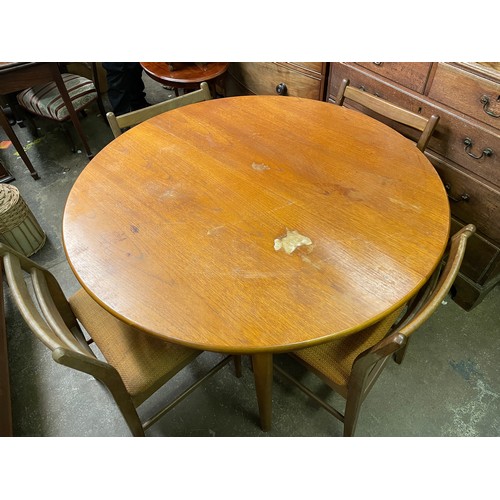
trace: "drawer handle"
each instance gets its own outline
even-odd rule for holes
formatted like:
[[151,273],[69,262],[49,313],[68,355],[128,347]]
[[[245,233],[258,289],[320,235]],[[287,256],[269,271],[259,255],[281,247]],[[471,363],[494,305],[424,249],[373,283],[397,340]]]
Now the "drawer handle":
[[480,159],[484,156],[487,157],[491,157],[493,154],[493,150],[490,148],[485,148],[479,156],[475,155],[469,151],[472,147],[473,145],[473,141],[469,138],[465,138],[464,141],[465,148],[464,149],[467,153],[470,156],[475,159]]
[[[366,92],[367,91],[365,87],[362,85],[360,85],[359,88],[361,90],[364,92]],[[382,98],[378,92],[375,92],[373,95],[377,97],[382,99]]]
[[448,197],[451,201],[456,203],[469,201],[470,197],[467,193],[460,194],[458,198],[457,198],[450,195],[451,188],[450,184],[445,184],[444,186],[447,192]]
[[279,83],[276,87],[276,92],[280,95],[286,95],[287,93],[287,87],[285,83]]
[[490,102],[489,96],[483,95],[480,100],[480,101],[483,105],[483,109],[486,114],[495,118],[500,118],[500,114],[496,114],[488,109]]

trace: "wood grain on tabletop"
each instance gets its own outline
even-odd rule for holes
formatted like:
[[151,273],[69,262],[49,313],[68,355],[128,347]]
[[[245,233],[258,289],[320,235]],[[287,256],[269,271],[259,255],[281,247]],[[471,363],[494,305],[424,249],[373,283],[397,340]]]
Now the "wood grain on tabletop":
[[[126,132],[101,151],[82,172],[69,195],[63,221],[64,244],[75,273],[87,290],[103,305],[128,322],[154,334],[184,344],[216,351],[245,352],[281,351],[356,331],[399,307],[421,287],[440,260],[448,239],[449,209],[445,191],[433,167],[413,143],[378,122],[355,111],[316,101],[289,97],[251,96],[212,100],[165,113]],[[274,240],[286,235],[287,230],[295,230],[313,241],[290,254],[274,249]]]

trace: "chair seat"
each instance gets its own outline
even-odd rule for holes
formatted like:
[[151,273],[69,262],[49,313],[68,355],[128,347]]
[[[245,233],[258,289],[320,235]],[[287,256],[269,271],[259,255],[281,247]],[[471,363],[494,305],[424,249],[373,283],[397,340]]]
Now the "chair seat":
[[[20,105],[31,113],[61,122],[69,119],[69,112],[64,102],[55,82],[51,82],[43,84],[37,85],[20,92],[17,96],[17,99]],[[83,109],[84,107],[98,98],[98,94],[96,89],[92,80],[86,78],[78,75],[65,73],[61,75],[71,100],[76,111]]]
[[349,379],[353,364],[358,355],[373,346],[385,337],[405,307],[397,310],[379,322],[355,334],[312,347],[303,349],[298,351],[294,351],[294,355],[305,362],[327,378],[339,386],[346,387]]
[[152,388],[156,389],[202,352],[165,341],[144,333],[124,323],[110,314],[88,295],[89,294],[82,289],[69,298],[69,302],[76,316],[90,335],[106,359],[119,373],[127,390],[133,398],[139,398],[146,393],[152,393]]

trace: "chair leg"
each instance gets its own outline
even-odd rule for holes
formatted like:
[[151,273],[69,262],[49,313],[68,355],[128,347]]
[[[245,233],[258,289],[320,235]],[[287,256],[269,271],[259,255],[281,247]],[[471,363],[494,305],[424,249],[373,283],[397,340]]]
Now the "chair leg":
[[60,122],[60,127],[69,142],[71,146],[71,151],[76,154],[77,148],[70,130],[65,122]]
[[30,113],[25,113],[25,117],[27,122],[29,125],[29,129],[34,138],[40,138],[41,136],[39,129],[33,117]]
[[32,177],[36,180],[40,178],[37,172],[33,166],[24,149],[4,114],[3,110],[0,107],[0,125],[5,131],[10,140],[13,144],[16,150],[30,172]]
[[107,119],[106,118],[106,111],[103,104],[102,99],[100,95],[98,95],[97,102],[98,108],[101,116],[104,120],[107,125],[109,126],[109,123]]
[[145,437],[144,429],[136,410],[132,403],[129,405],[122,402],[119,404],[119,408],[131,432],[134,437]]
[[405,356],[409,341],[409,339],[408,339],[404,346],[394,353],[393,358],[396,363],[401,364]]
[[344,418],[344,437],[353,437],[356,426],[362,402],[359,391],[358,393],[351,395],[349,393],[346,402]]
[[235,371],[235,375],[238,379],[239,378],[242,376],[242,360],[241,355],[234,355],[233,358],[234,365]]
[[79,136],[82,143],[87,154],[88,158],[92,158],[93,154],[91,151],[86,137],[77,114],[74,108],[63,81],[61,75],[58,70],[53,72],[53,77],[56,84],[63,100],[69,113],[69,116],[73,124],[75,129]]

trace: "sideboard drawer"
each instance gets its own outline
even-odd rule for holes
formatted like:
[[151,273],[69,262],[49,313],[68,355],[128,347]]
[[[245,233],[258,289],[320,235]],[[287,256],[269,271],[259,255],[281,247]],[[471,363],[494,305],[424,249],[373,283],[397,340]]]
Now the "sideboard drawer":
[[465,71],[457,67],[444,63],[439,63],[429,93],[429,97],[478,120],[500,129],[500,84],[488,79]]
[[[465,223],[471,222],[475,224],[479,232],[496,241],[500,241],[500,226],[498,222],[500,219],[500,192],[488,185],[470,176],[466,173],[450,165],[445,163],[431,153],[426,153],[433,164],[447,189],[452,214]],[[468,198],[464,201],[462,197]]]
[[397,62],[358,62],[356,64],[393,81],[399,83],[408,88],[420,93],[423,93],[432,65],[432,63],[428,62],[403,63]]
[[434,134],[429,143],[428,148],[437,152],[481,177],[500,187],[500,133],[486,126],[482,127],[478,124],[461,118],[437,107],[424,105],[425,115],[436,114],[440,116],[440,121]]
[[317,72],[317,64],[312,63],[307,67],[302,63],[277,63],[269,62],[249,63],[241,62],[239,63],[233,63],[230,67],[230,73],[233,78],[252,93],[260,95],[276,95],[282,93],[277,89],[280,85],[284,95],[303,97],[319,100],[322,98],[323,78],[322,74]]
[[299,71],[303,71],[307,72],[309,71],[318,74],[315,76],[320,77],[323,71],[324,63],[322,62],[289,62],[287,63],[274,63],[277,64],[285,64],[291,67],[296,67]]

